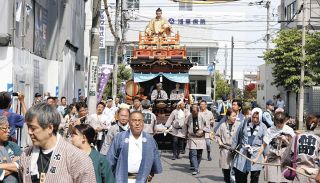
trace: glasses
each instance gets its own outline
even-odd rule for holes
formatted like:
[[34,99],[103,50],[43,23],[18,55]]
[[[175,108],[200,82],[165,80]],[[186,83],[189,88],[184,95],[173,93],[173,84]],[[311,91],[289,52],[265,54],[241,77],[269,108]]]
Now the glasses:
[[0,130],[6,132],[8,132],[10,129],[10,127],[0,127]]

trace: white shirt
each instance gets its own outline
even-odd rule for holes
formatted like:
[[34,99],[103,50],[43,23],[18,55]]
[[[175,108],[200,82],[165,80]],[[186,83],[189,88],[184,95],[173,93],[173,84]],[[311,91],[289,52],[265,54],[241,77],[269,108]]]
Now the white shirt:
[[142,132],[138,139],[135,139],[130,130],[129,142],[128,153],[128,173],[138,173],[140,166],[142,158]]
[[[102,114],[98,115],[99,114],[93,114],[91,115],[90,116],[88,120],[89,124],[89,125],[95,129],[96,130],[97,128],[101,128],[105,130],[109,130],[111,126],[111,122],[106,115]],[[97,140],[102,140],[103,132],[103,131],[97,133]]]
[[268,145],[272,140],[274,138],[282,134],[282,133],[287,135],[291,135],[289,136],[294,137],[295,135],[295,134],[292,128],[286,125],[284,125],[282,129],[279,129],[275,126],[273,126],[267,129],[267,132],[263,138],[263,141]]
[[95,114],[91,114],[89,118],[90,124],[94,129],[97,129],[98,127],[109,130],[111,126],[111,122],[110,119],[107,118],[109,117],[104,114],[99,114],[101,115]]
[[114,121],[115,121],[115,114],[116,112],[114,107],[109,108],[107,107],[106,106],[103,112],[103,114],[107,116],[107,120],[108,119],[110,123]]

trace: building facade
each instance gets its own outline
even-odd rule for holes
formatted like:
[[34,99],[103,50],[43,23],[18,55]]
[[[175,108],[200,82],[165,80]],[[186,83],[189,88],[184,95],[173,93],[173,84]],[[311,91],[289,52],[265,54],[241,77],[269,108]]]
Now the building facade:
[[[304,0],[281,0],[281,4],[278,8],[279,20],[281,23],[281,29],[293,28],[302,29],[302,17],[301,6]],[[308,31],[311,32],[320,31],[320,21],[319,23],[320,15],[320,0],[306,0],[306,9],[305,18]],[[319,95],[319,86],[314,86],[309,88],[305,88],[304,101],[304,110],[305,114],[311,114],[320,115],[320,100],[318,99]],[[278,92],[277,93],[281,95],[284,100],[286,104],[286,109],[290,116],[297,116],[297,109],[299,98],[299,94],[292,91],[287,90],[282,87],[277,87]],[[265,66],[261,66],[263,71],[263,67],[266,67],[265,71],[267,76],[269,75],[268,79],[262,81],[265,87],[269,79],[271,84],[273,80],[271,76],[272,70],[270,70]],[[260,92],[260,96],[264,96],[265,91],[267,96],[271,97],[268,90]],[[274,88],[270,85],[273,89],[269,92],[275,92]],[[259,96],[259,90],[258,93]]]
[[[126,45],[126,50],[124,54],[124,60],[119,62],[128,63],[133,54],[132,53],[134,43],[137,43],[139,36],[139,32],[144,32],[147,25],[150,20],[155,17],[155,11],[159,6],[163,12],[162,16],[168,19],[172,26],[174,34],[175,33],[179,32],[181,41],[180,44],[187,46],[187,57],[196,65],[190,69],[190,93],[197,93],[211,95],[212,93],[213,77],[209,75],[207,67],[209,64],[215,61],[218,48],[218,42],[211,40],[213,34],[213,31],[209,29],[210,25],[208,23],[213,16],[210,12],[210,7],[206,7],[208,10],[203,10],[203,6],[198,6],[188,3],[178,3],[166,0],[151,1],[145,0],[127,0],[127,5],[130,19],[128,20],[129,27],[126,34],[126,42],[131,43]],[[113,64],[113,48],[114,42],[112,34],[110,32],[108,25],[106,24],[105,40],[106,40],[104,48],[100,48],[100,53],[99,64]],[[115,9],[115,0],[110,0],[108,5],[112,17],[114,17]],[[196,34],[200,34],[209,39],[198,39]]]
[[85,65],[87,60],[84,55],[85,4],[85,1],[81,0],[77,1],[43,0],[0,0],[1,5],[0,10],[0,21],[2,25],[0,28],[0,68],[2,78],[0,82],[0,91],[20,91],[26,94],[27,103],[31,104],[35,93],[39,93],[50,92],[51,95],[59,97],[66,96],[71,103],[72,98],[80,95],[84,95]]
[[264,64],[259,66],[257,85],[257,104],[263,108],[264,110],[266,107],[266,101],[273,98],[274,95],[278,95],[279,93],[278,89],[273,84],[272,86],[273,79],[274,81],[272,74],[272,69],[273,65],[271,64]]

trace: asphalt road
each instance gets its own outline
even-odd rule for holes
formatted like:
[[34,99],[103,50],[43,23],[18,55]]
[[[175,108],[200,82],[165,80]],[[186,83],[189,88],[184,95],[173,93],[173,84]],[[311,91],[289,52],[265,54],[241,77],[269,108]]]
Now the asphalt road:
[[[200,174],[194,176],[191,174],[192,170],[189,170],[189,166],[188,151],[183,156],[182,154],[181,159],[171,160],[172,154],[171,152],[161,152],[161,157],[163,170],[162,174],[156,175],[155,176],[152,182],[155,183],[202,183],[223,182],[223,176],[222,171],[219,167],[219,150],[217,145],[213,143],[212,149],[213,153],[211,152],[213,156],[213,161],[207,161],[207,154],[206,150],[203,154],[203,158],[200,165]],[[264,176],[263,171],[260,176],[260,183],[264,182]]]

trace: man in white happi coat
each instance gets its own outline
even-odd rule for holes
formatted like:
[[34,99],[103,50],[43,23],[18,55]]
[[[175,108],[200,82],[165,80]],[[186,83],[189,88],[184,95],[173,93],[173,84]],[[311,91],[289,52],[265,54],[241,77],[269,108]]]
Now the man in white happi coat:
[[193,104],[192,109],[192,113],[188,116],[186,120],[187,132],[187,148],[189,148],[189,157],[191,165],[191,169],[195,170],[191,173],[196,176],[199,172],[199,168],[202,157],[202,153],[205,148],[206,150],[205,132],[210,132],[210,126],[209,124],[205,125],[205,123],[202,118],[199,117],[199,110],[198,105]]
[[105,114],[109,120],[109,122],[112,123],[115,121],[115,115],[117,112],[118,108],[113,105],[113,101],[112,97],[108,97],[106,106],[103,112],[104,116]]
[[180,83],[176,83],[176,87],[175,89],[171,91],[170,98],[172,100],[180,100],[184,98],[184,92],[181,88],[180,90]]
[[167,94],[162,88],[162,83],[158,83],[157,85],[156,83],[156,89],[152,91],[151,97],[151,101],[157,100],[161,99],[166,100],[168,99],[168,95]]
[[190,113],[191,112],[187,110],[186,111],[184,102],[181,100],[177,105],[177,107],[170,115],[165,125],[168,129],[171,128],[172,128],[172,132],[169,133],[172,135],[173,135],[173,155],[172,160],[179,159],[179,155],[183,148],[186,132],[186,118]]
[[97,139],[97,148],[99,152],[103,143],[108,130],[111,128],[111,122],[105,114],[103,114],[103,112],[105,108],[105,103],[101,102],[99,102],[96,109],[96,113],[89,116],[88,120],[88,124],[94,128],[97,134],[96,141]]
[[[215,121],[214,117],[212,112],[207,109],[207,102],[205,100],[201,100],[203,101],[200,101],[200,110],[199,115],[204,121],[206,126],[208,125],[210,126],[210,130],[211,132],[211,125],[212,127]],[[207,148],[207,157],[208,161],[211,161],[212,159],[210,154],[211,150],[210,132],[206,132],[205,135],[206,142]]]

